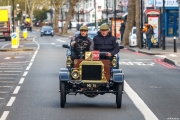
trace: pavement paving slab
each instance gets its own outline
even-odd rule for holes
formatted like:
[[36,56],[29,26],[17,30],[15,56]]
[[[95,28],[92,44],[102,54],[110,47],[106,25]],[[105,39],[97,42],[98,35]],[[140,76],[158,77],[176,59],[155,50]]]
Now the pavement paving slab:
[[167,63],[175,65],[180,67],[180,40],[176,40],[176,47],[177,49],[175,53],[174,50],[175,52],[174,46],[174,44],[175,46],[174,41],[172,37],[166,37],[166,41],[165,50],[163,50],[161,46],[161,48],[152,48],[149,50],[146,48],[141,48],[141,49],[138,47],[133,47],[125,46],[125,48],[131,51],[136,52],[142,53],[150,55],[158,55],[162,57],[165,63],[166,61]]

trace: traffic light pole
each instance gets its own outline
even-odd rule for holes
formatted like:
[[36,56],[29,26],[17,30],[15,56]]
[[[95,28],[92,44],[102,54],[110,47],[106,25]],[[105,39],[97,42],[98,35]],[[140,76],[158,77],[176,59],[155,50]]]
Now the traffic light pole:
[[163,44],[162,49],[165,50],[165,1],[163,0],[163,21],[162,19],[163,23],[163,27],[162,29],[163,35]]
[[114,24],[115,22],[114,27],[114,35],[116,38],[116,0],[114,0]]
[[[143,13],[142,0],[141,1],[141,30],[142,32],[143,26]],[[143,47],[143,33],[141,32],[141,38],[140,45],[140,49],[144,48]]]
[[12,0],[12,7],[13,7],[12,12],[12,16],[13,28],[12,26],[13,30],[14,33],[14,0]]

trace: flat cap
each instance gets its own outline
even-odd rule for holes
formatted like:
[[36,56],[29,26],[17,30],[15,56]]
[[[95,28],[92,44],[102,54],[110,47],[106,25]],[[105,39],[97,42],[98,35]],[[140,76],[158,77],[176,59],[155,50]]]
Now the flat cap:
[[100,30],[109,30],[109,26],[107,24],[103,24],[100,26]]
[[81,25],[80,30],[87,30],[88,32],[88,27],[86,26],[82,26]]

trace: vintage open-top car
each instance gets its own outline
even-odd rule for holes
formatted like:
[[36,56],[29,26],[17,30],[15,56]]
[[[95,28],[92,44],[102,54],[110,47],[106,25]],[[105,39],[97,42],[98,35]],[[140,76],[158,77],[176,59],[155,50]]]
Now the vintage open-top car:
[[[72,94],[76,95],[78,93],[83,94],[88,97],[94,97],[100,94],[102,95],[106,93],[112,93],[116,95],[116,100],[117,108],[121,108],[122,97],[124,82],[124,74],[121,69],[117,69],[117,61],[116,56],[113,56],[113,60],[112,61],[103,59],[100,59],[100,55],[105,55],[106,53],[105,52],[93,51],[87,51],[84,55],[82,51],[80,54],[80,59],[75,59],[73,62],[71,59],[71,54],[68,54],[66,62],[66,68],[60,68],[59,76],[60,86],[60,105],[63,109],[64,108],[66,103],[66,95],[68,94],[72,95]],[[70,49],[70,46],[66,44],[65,43],[62,47]],[[81,49],[83,49],[83,45],[79,45]],[[122,46],[119,48],[121,49],[124,47]]]

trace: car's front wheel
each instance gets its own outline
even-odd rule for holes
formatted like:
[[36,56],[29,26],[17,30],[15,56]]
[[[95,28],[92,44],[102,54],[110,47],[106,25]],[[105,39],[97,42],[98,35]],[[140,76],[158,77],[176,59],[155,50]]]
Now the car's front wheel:
[[117,108],[121,108],[122,101],[122,97],[123,87],[123,83],[117,83],[117,87],[116,96],[116,100]]
[[64,108],[65,107],[66,99],[66,83],[61,81],[60,84],[60,104],[61,108]]

